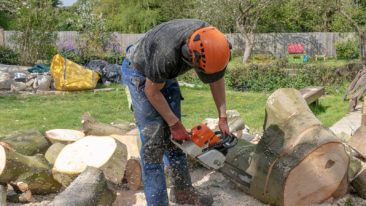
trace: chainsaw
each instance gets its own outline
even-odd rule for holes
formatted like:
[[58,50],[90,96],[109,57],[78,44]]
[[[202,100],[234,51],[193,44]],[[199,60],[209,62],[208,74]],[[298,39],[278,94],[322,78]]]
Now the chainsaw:
[[180,141],[174,140],[171,136],[171,141],[177,146],[181,149],[187,154],[201,162],[205,166],[211,169],[218,169],[224,166],[224,163],[226,159],[225,156],[228,149],[236,145],[238,141],[237,137],[231,133],[231,137],[228,135],[223,135],[221,131],[214,132],[205,124],[201,123],[190,130],[192,131],[188,133],[190,137],[190,141]]

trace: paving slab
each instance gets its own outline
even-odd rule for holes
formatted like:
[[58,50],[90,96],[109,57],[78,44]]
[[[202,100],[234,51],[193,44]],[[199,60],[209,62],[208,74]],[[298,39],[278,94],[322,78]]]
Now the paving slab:
[[354,111],[347,114],[340,120],[330,127],[330,130],[334,132],[336,135],[339,134],[343,133],[348,135],[351,136],[355,133],[355,131],[359,128],[361,124],[362,111],[362,104],[359,104]]

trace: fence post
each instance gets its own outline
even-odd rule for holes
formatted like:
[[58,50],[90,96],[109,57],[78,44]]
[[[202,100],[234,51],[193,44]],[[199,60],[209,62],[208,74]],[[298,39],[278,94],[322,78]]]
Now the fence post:
[[3,43],[1,43],[2,47],[5,47],[5,33],[3,28],[1,28],[1,34],[2,38],[1,42]]

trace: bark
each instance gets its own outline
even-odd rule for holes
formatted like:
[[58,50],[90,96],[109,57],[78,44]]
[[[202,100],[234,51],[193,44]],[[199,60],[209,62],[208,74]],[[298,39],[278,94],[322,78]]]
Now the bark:
[[111,125],[96,121],[91,115],[88,111],[87,113],[84,114],[81,119],[82,119],[83,130],[86,135],[105,136],[107,136],[113,134],[118,134],[120,135],[125,134],[129,131]]
[[45,156],[46,160],[52,165],[54,165],[55,162],[58,155],[61,151],[66,145],[59,143],[54,143],[50,148],[46,151]]
[[10,148],[0,145],[0,157],[1,161],[0,170],[0,183],[5,184],[11,182],[22,182],[26,183],[33,194],[45,194],[57,192],[61,189],[61,185],[54,180],[51,172],[51,168],[47,161],[42,155],[28,156],[23,155],[16,152]]
[[[269,97],[266,106],[266,119],[264,127],[265,131],[263,136],[257,147],[255,160],[253,165],[256,171],[253,177],[250,189],[250,193],[259,199],[266,202],[279,205],[302,205],[319,203],[330,197],[336,190],[347,172],[349,162],[349,158],[341,141],[315,117],[298,91],[294,89],[279,89]],[[329,179],[322,178],[322,175],[328,175]],[[304,184],[308,186],[304,190]]]
[[352,186],[360,197],[364,199],[366,199],[366,169],[363,169],[355,178],[351,183]]
[[1,140],[3,142],[7,143],[19,153],[25,155],[34,155],[38,153],[44,153],[50,145],[50,144],[46,138],[39,132],[34,130],[30,130],[19,134],[8,136]]
[[[221,170],[228,170],[224,167],[229,164],[231,167],[225,174],[232,174],[237,173],[235,181],[240,182],[245,191],[263,202],[275,205],[306,205],[319,203],[334,195],[340,194],[344,191],[339,187],[348,171],[349,157],[342,142],[313,115],[299,91],[292,89],[279,89],[269,97],[266,106],[266,116],[264,128],[264,133],[258,145],[251,145],[247,143],[240,143],[229,151],[226,157],[226,164]],[[245,178],[250,179],[244,181]]]
[[78,206],[107,206],[112,205],[116,197],[114,185],[107,181],[104,175],[102,170],[92,167],[87,167],[63,192],[56,196],[49,206],[63,206],[67,205]]
[[125,168],[127,160],[127,147],[123,144],[111,137],[102,137],[88,136],[64,147],[57,157],[52,170],[54,178],[64,186],[68,186],[87,166],[92,166],[101,169],[107,179],[115,184],[119,184],[124,176]]
[[7,198],[7,184],[0,184],[0,205],[2,205],[6,206]]
[[140,155],[141,145],[140,137],[137,135],[111,135],[111,136],[127,146],[127,153],[128,151],[127,158],[128,160],[126,164],[125,172],[123,180],[124,184],[124,186],[128,188],[130,190],[136,190],[141,186],[142,182],[142,169],[140,163],[141,159]]

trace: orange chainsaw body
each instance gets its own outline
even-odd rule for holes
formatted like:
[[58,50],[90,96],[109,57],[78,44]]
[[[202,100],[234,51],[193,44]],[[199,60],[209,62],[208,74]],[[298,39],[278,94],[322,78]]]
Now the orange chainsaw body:
[[202,147],[203,147],[207,142],[209,146],[216,144],[220,142],[220,140],[216,135],[206,124],[202,123],[198,125],[191,129],[191,141],[195,143],[197,146]]

